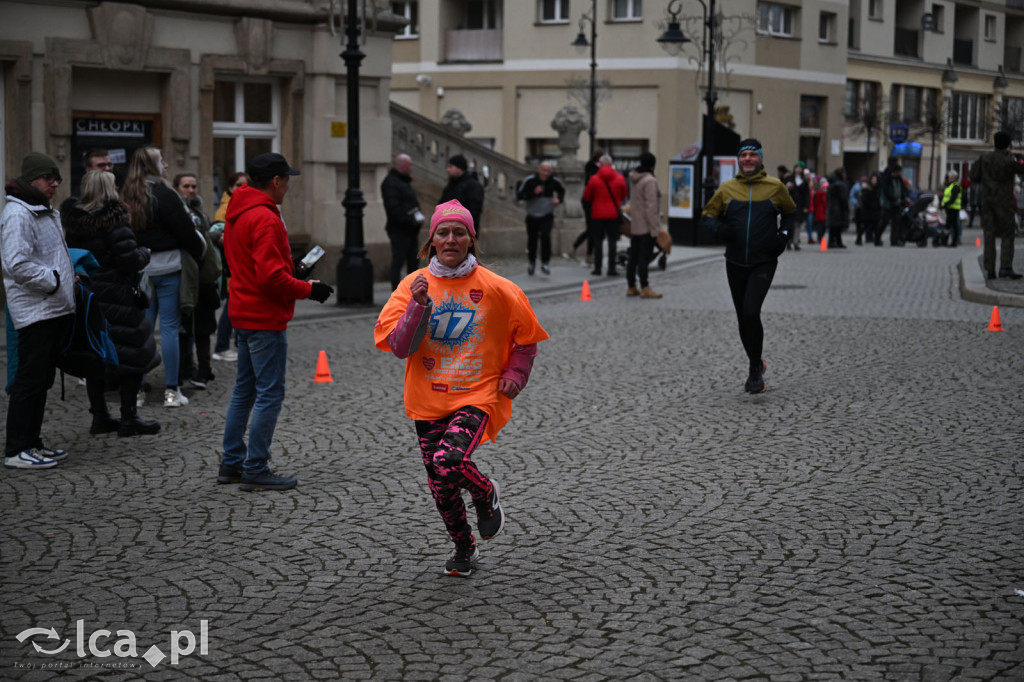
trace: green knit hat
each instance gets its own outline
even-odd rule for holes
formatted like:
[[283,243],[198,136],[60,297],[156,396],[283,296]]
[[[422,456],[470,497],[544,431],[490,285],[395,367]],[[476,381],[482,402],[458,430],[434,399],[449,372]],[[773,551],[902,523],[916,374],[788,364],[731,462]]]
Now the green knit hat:
[[56,162],[48,155],[38,152],[30,152],[24,158],[22,162],[20,178],[26,182],[30,182],[46,175],[52,175],[56,176],[58,180],[61,180],[59,169]]

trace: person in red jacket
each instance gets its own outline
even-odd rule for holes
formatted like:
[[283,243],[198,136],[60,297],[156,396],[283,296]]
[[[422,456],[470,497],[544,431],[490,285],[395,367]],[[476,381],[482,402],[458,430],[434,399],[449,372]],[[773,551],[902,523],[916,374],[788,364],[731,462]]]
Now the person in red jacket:
[[820,243],[826,232],[827,208],[827,181],[823,181],[822,176],[815,176],[813,183],[813,187],[811,197],[811,204],[814,228]]
[[621,219],[618,212],[627,195],[626,180],[614,169],[612,157],[605,155],[600,158],[598,172],[591,177],[584,188],[583,201],[588,202],[591,208],[591,224],[593,232],[591,239],[594,251],[593,263],[594,267],[592,274],[601,276],[602,242],[608,240],[608,276],[617,276],[616,263],[616,245],[620,232]]
[[[308,298],[323,303],[334,292],[331,287],[318,281],[307,282],[297,278],[286,231],[278,207],[287,193],[290,177],[299,174],[279,153],[256,155],[246,166],[252,183],[235,190],[228,208],[224,236],[224,249],[232,277],[230,281],[229,314],[236,332],[238,350],[236,383],[226,416],[218,483],[240,483],[241,491],[286,490],[296,487],[296,478],[276,474],[269,468],[270,446],[284,397],[287,345],[286,328],[294,313],[295,300]],[[249,428],[249,444],[244,439],[247,424]]]

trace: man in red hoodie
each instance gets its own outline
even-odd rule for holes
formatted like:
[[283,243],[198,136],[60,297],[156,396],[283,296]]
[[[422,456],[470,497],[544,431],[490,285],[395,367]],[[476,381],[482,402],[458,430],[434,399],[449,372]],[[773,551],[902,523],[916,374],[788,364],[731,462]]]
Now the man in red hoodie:
[[592,230],[591,241],[594,251],[594,266],[593,275],[601,275],[602,259],[602,242],[608,241],[608,258],[607,275],[613,277],[618,275],[616,264],[617,259],[616,246],[620,231],[621,220],[619,210],[627,195],[627,188],[624,178],[614,169],[612,157],[605,155],[600,158],[600,166],[595,175],[590,178],[584,189],[583,200],[591,205]]
[[[270,446],[284,397],[287,346],[286,327],[294,312],[295,300],[308,298],[323,303],[333,292],[332,288],[318,281],[306,282],[296,277],[286,230],[278,208],[288,190],[290,176],[300,175],[279,153],[256,155],[246,166],[252,184],[235,189],[227,212],[224,236],[224,249],[230,272],[229,316],[236,331],[238,350],[236,383],[227,412],[218,483],[240,483],[240,489],[250,491],[292,489],[298,484],[295,478],[276,474],[269,468]],[[243,436],[251,415],[248,448]]]

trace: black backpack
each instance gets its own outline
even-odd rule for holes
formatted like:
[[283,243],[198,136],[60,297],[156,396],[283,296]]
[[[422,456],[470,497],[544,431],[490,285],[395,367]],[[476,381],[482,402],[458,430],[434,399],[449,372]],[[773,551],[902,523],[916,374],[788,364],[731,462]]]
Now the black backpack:
[[93,376],[102,370],[104,365],[116,367],[119,363],[116,347],[109,334],[109,325],[102,313],[94,293],[80,282],[74,284],[76,310],[72,326],[61,349],[61,358],[58,365],[63,373],[82,378]]

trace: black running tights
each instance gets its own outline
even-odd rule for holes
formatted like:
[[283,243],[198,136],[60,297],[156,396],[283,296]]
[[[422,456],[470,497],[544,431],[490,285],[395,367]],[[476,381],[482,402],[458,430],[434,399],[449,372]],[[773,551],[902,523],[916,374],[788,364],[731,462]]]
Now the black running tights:
[[759,366],[762,361],[763,337],[763,328],[760,317],[761,309],[772,282],[777,266],[777,260],[747,267],[727,262],[726,267],[728,281],[735,309],[737,314],[741,341],[750,361],[751,366]]

